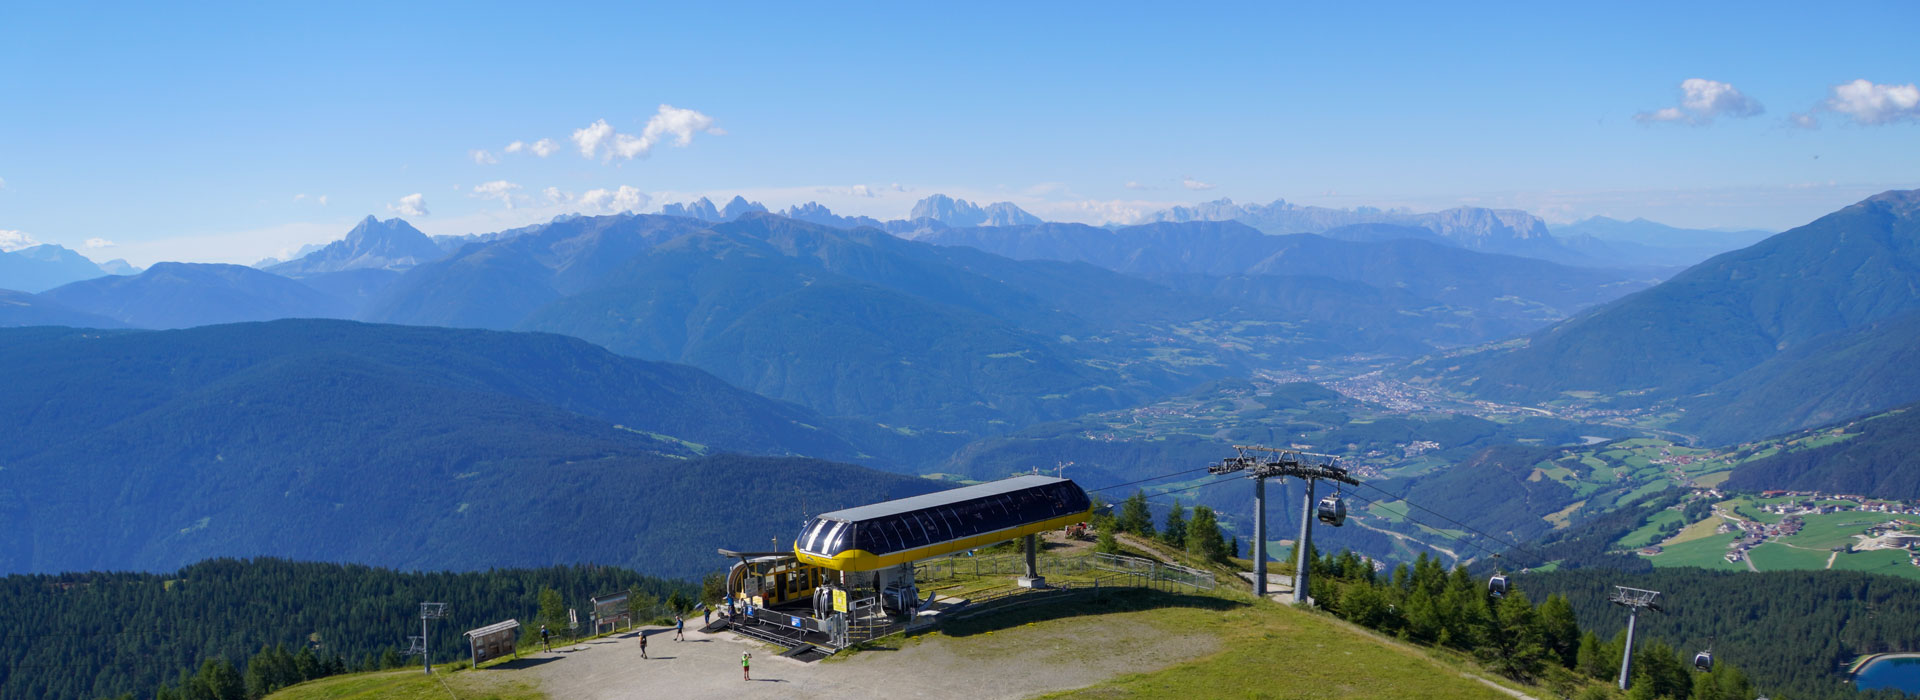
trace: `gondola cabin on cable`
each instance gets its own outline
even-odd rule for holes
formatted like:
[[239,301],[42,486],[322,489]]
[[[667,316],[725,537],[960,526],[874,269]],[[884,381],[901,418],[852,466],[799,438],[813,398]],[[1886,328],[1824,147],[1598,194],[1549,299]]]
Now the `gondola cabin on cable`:
[[1330,495],[1320,500],[1317,507],[1317,517],[1319,521],[1331,526],[1338,527],[1343,525],[1347,514],[1347,507],[1343,499],[1336,495]]
[[1509,592],[1509,586],[1508,577],[1502,573],[1497,573],[1490,577],[1488,584],[1488,593],[1495,597],[1503,597]]
[[1693,660],[1693,664],[1696,669],[1705,672],[1711,671],[1713,666],[1714,660],[1710,649],[1696,654]]

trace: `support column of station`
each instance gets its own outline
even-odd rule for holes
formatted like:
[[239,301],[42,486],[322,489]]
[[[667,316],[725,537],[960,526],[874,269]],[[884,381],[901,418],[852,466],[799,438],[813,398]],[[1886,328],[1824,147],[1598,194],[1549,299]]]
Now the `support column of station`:
[[1255,579],[1253,583],[1255,597],[1264,598],[1268,595],[1267,574],[1268,568],[1265,544],[1267,540],[1265,486],[1265,478],[1257,476],[1253,478],[1255,499],[1254,538],[1255,550],[1253,554]]
[[1309,577],[1312,561],[1311,535],[1315,516],[1315,479],[1304,479],[1304,497],[1300,535],[1295,545],[1296,555],[1293,597],[1296,604],[1301,603],[1312,604],[1309,586]]
[[1025,535],[1024,543],[1025,557],[1025,575],[1017,579],[1018,586],[1029,588],[1046,588],[1046,583],[1044,577],[1039,576],[1037,570],[1037,561],[1038,539],[1036,534]]

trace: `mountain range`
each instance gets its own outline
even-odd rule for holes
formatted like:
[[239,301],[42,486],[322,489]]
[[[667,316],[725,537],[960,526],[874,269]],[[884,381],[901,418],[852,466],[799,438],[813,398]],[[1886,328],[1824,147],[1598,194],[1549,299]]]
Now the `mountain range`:
[[76,252],[58,245],[40,244],[8,251],[0,251],[0,289],[8,289],[30,293],[36,293],[72,282],[111,275],[126,274],[138,271],[123,260],[114,260],[104,265],[98,264]]
[[348,318],[354,313],[350,303],[288,278],[239,265],[192,263],[158,263],[136,275],[102,277],[73,283],[42,293],[39,297],[73,310],[104,317],[131,327],[162,329],[285,318]]
[[1901,317],[1920,312],[1920,192],[1890,190],[1740,250],[1716,256],[1652,288],[1611,302],[1528,337],[1522,345],[1451,358],[1417,368],[1478,396],[1504,401],[1539,402],[1585,395],[1602,404],[1641,405],[1668,399],[1701,409],[1688,412],[1682,425],[1708,428],[1718,440],[1750,438],[1920,399],[1920,389],[1895,358],[1913,344],[1920,325]]
[[1312,234],[1268,235],[1233,220],[1152,224],[1114,229],[1058,223],[1021,227],[956,228],[927,233],[917,241],[970,247],[1014,258],[1084,262],[1227,300],[1267,305],[1325,323],[1365,319],[1371,328],[1393,330],[1403,325],[1440,344],[1483,342],[1539,327],[1590,306],[1651,285],[1655,280],[1618,271],[1570,267],[1530,258],[1476,252],[1441,243],[1426,229],[1384,224],[1362,224],[1332,229],[1325,236]]
[[785,532],[804,512],[930,490],[934,485],[857,466],[792,457],[865,458],[811,411],[739,390],[698,369],[621,357],[578,340],[550,335],[299,320],[212,326],[176,331],[86,331],[54,328],[0,329],[0,359],[12,377],[0,401],[0,417],[13,436],[0,447],[0,571],[23,572],[167,568],[215,555],[267,555],[400,566],[468,569],[585,561],[637,565],[678,577],[719,567],[714,547],[751,545],[738,532]]

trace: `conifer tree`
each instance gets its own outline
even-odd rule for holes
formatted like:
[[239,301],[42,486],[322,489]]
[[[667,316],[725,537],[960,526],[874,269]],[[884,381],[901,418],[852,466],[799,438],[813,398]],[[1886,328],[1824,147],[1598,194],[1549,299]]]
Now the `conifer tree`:
[[1176,498],[1168,513],[1161,534],[1161,538],[1164,543],[1177,547],[1184,547],[1186,538],[1187,528],[1185,509]]

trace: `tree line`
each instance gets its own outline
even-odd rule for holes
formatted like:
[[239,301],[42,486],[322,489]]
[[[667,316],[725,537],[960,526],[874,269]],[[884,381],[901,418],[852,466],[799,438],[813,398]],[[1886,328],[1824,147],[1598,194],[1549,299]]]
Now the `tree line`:
[[699,585],[645,576],[625,568],[586,565],[473,572],[407,572],[364,566],[267,559],[212,559],[171,573],[84,573],[6,576],[0,583],[0,696],[46,698],[156,697],[165,700],[230,700],[257,697],[288,684],[335,673],[396,667],[419,661],[401,656],[410,635],[420,634],[420,602],[448,602],[449,617],[432,623],[431,647],[435,660],[455,661],[467,655],[463,631],[514,617],[537,631],[542,590],[552,590],[562,603],[561,631],[566,608],[580,608],[584,627],[590,596],[626,590],[663,600],[689,600],[701,595]]
[[[1350,622],[1412,642],[1468,653],[1492,670],[1518,681],[1544,685],[1560,696],[1595,700],[1619,695],[1610,686],[1617,678],[1625,644],[1624,630],[1609,640],[1579,624],[1574,605],[1565,594],[1550,594],[1538,605],[1517,585],[1509,585],[1504,593],[1495,592],[1489,582],[1459,566],[1449,570],[1437,559],[1422,553],[1411,565],[1403,563],[1383,574],[1372,561],[1348,551],[1324,555],[1310,549],[1312,598],[1325,610]],[[1637,639],[1628,698],[1635,700],[1754,700],[1759,692],[1743,670],[1730,663],[1716,663],[1710,672],[1694,671],[1689,654],[1642,633]]]

